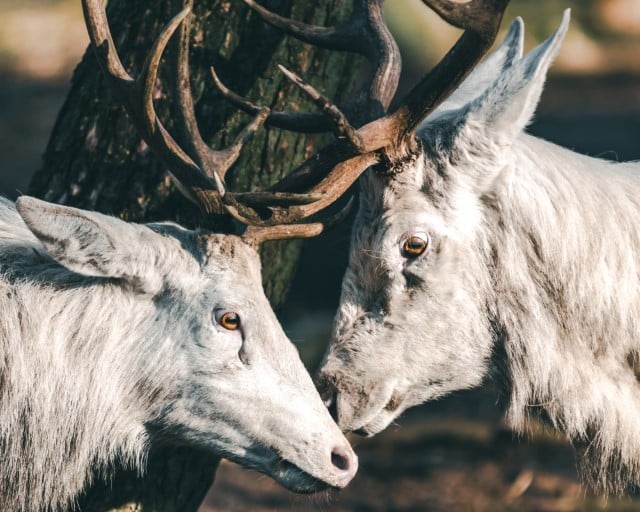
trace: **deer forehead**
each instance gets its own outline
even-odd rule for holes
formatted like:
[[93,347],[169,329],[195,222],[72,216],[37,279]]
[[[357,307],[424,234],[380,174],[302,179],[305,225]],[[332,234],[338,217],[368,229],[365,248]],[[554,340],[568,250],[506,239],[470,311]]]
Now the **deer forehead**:
[[247,281],[260,283],[261,267],[259,255],[256,249],[245,242],[241,237],[234,235],[207,233],[199,233],[196,238],[203,257],[202,270],[205,274],[217,275],[231,272],[231,279],[241,276]]

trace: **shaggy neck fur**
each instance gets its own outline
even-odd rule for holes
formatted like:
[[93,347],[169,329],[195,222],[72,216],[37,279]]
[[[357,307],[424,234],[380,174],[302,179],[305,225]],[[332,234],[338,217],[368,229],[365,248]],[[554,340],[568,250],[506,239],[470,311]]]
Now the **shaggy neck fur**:
[[[14,210],[3,207],[0,216],[0,306],[2,313],[0,328],[0,510],[23,511],[53,510],[69,504],[88,482],[93,467],[105,469],[115,457],[132,467],[139,467],[145,450],[146,434],[140,410],[140,396],[155,391],[145,389],[140,377],[142,370],[132,347],[127,345],[127,339],[141,339],[129,334],[142,326],[137,319],[152,316],[133,295],[102,279],[81,278],[53,262],[22,224]],[[144,373],[162,370],[154,354],[159,352],[148,350]]]
[[527,415],[539,412],[583,449],[585,475],[597,489],[623,491],[627,483],[640,481],[640,387],[633,367],[639,353],[640,261],[637,254],[640,249],[640,169],[638,164],[613,164],[576,154],[541,140],[523,134],[516,142],[512,152],[513,164],[502,173],[485,199],[488,206],[488,222],[494,235],[490,266],[495,286],[496,310],[507,337],[506,346],[511,393],[509,419],[516,428],[522,429]]

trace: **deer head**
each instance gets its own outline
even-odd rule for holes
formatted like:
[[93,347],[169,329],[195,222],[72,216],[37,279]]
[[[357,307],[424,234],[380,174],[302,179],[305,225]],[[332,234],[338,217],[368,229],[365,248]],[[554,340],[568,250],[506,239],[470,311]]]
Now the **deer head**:
[[352,236],[350,260],[343,282],[341,299],[331,342],[319,373],[319,386],[343,430],[354,430],[370,435],[381,431],[405,409],[453,391],[478,385],[486,374],[494,351],[498,351],[501,337],[496,308],[497,282],[492,263],[497,213],[493,211],[491,198],[504,169],[516,167],[513,154],[525,125],[530,121],[540,96],[547,70],[567,30],[569,15],[567,11],[558,30],[544,43],[522,58],[522,22],[517,18],[502,45],[480,65],[438,107],[416,119],[413,147],[405,160],[384,162],[361,178],[360,205]]

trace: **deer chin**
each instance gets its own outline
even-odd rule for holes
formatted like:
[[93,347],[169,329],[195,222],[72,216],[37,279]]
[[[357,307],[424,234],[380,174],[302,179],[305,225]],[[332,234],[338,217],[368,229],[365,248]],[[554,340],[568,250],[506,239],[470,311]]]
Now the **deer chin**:
[[354,431],[355,434],[365,437],[371,437],[379,433],[388,427],[399,414],[394,411],[381,410],[376,417],[366,424]]
[[330,450],[326,449],[326,458],[316,456],[317,449],[307,443],[298,443],[294,446],[275,445],[268,443],[255,441],[245,444],[246,448],[238,450],[233,447],[229,450],[216,450],[217,454],[222,456],[246,468],[253,469],[270,477],[286,488],[297,493],[308,494],[330,489],[342,489],[352,480],[358,470],[358,459],[344,439],[344,444],[337,444]]
[[294,463],[276,455],[276,453],[265,450],[262,453],[247,457],[238,457],[230,454],[226,454],[226,458],[244,467],[252,469],[271,477],[281,485],[291,491],[303,494],[309,494],[322,491],[331,488],[345,487],[335,482],[328,482],[309,473]]
[[394,392],[391,397],[382,408],[378,410],[376,414],[360,427],[356,430],[354,430],[354,433],[365,437],[370,437],[379,433],[388,427],[407,407],[405,404],[401,394]]
[[276,480],[279,484],[292,491],[303,494],[310,494],[326,490],[330,488],[338,488],[338,486],[317,478],[308,473],[292,463],[283,459],[276,466],[274,470],[269,472],[270,476]]
[[402,401],[402,394],[396,389],[397,381],[393,379],[372,386],[367,394],[362,390],[356,395],[343,392],[337,393],[336,403],[338,422],[343,431],[353,432],[359,435],[372,436],[385,428],[405,409],[401,407]]

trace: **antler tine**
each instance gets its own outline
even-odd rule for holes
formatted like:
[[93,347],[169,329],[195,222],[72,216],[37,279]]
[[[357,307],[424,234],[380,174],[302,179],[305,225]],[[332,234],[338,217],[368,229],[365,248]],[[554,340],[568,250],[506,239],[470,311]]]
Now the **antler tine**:
[[353,196],[348,199],[347,204],[336,213],[323,220],[302,224],[286,224],[264,227],[249,226],[242,236],[242,237],[248,244],[256,246],[264,242],[264,241],[315,237],[345,219],[351,210],[354,202]]
[[320,196],[318,200],[308,204],[296,206],[291,206],[285,209],[274,212],[273,224],[279,224],[296,223],[317,213],[332,204],[349,189],[366,169],[379,162],[380,156],[375,152],[369,152],[338,162],[325,177],[308,192]]
[[[361,54],[367,58],[371,64],[371,70],[361,90],[356,93],[355,99],[339,108],[352,117],[352,123],[358,126],[384,115],[396,91],[400,73],[401,60],[398,48],[383,20],[381,4],[383,0],[356,0],[353,12],[346,22],[335,27],[321,27],[302,23],[273,13],[252,0],[244,0],[263,20],[290,35],[304,42],[328,49]],[[271,125],[281,128],[309,133],[327,131],[331,129],[326,120],[316,114],[274,113],[266,121]],[[226,96],[236,105],[246,111],[252,111],[253,105],[247,100],[236,95]]]
[[359,30],[363,44],[365,55],[371,63],[371,70],[365,83],[369,83],[369,87],[361,89],[357,95],[355,101],[361,111],[366,108],[366,112],[358,112],[360,118],[354,121],[360,126],[385,114],[396,92],[401,72],[401,58],[399,49],[384,20],[382,9],[382,0],[357,0],[350,20],[356,18],[364,21],[364,26]]
[[298,75],[281,65],[277,66],[285,76],[308,95],[317,106],[321,108],[324,112],[333,122],[336,134],[338,138],[342,138],[348,141],[360,152],[364,149],[362,142],[355,128],[352,127],[344,113],[325,96],[310,85],[305,82]]
[[453,2],[449,0],[422,0],[423,3],[429,7],[435,12],[445,21],[451,25],[461,29],[474,31],[480,34],[486,34],[487,38],[495,37],[494,31],[496,24],[486,22],[496,15],[500,17],[497,21],[497,27],[499,27],[502,16],[508,2],[479,0],[474,2],[474,0],[464,3]]
[[248,226],[242,236],[246,243],[256,247],[265,241],[316,237],[326,229],[322,223],[308,223],[306,224],[286,224],[264,227]]
[[[182,142],[185,146],[185,150],[194,157],[196,163],[207,176],[215,180],[215,175],[222,180],[223,176],[215,172],[210,165],[210,150],[202,138],[195,117],[195,110],[191,91],[189,63],[189,40],[191,25],[189,16],[185,16],[173,46],[173,51],[169,53],[175,73],[170,75],[171,91],[177,101],[177,107],[174,114],[177,124],[182,136]],[[185,9],[191,10],[193,1],[189,0],[185,4]],[[225,194],[224,190],[219,190],[220,194]]]
[[[332,130],[331,121],[324,115],[315,113],[278,112],[271,111],[265,120],[265,124],[278,128],[305,133],[325,133]],[[214,83],[223,97],[236,107],[250,114],[257,115],[263,107],[254,103],[247,99],[233,92],[222,83],[214,68],[211,68],[211,73]]]
[[224,178],[228,170],[237,160],[244,145],[249,142],[254,135],[264,123],[270,112],[267,107],[262,107],[252,121],[242,129],[242,131],[237,135],[232,144],[223,150],[212,152],[211,157],[213,162],[213,168],[218,170],[217,174],[222,175],[219,177]]
[[[190,3],[168,23],[154,43],[139,76],[135,79],[127,72],[119,58],[109,28],[103,0],[81,0],[88,32],[100,65],[109,83],[118,94],[127,111],[142,137],[168,168],[179,190],[188,198],[199,205],[204,214],[230,213],[220,197],[229,196],[227,202],[234,203],[236,194],[227,194],[223,182],[226,171],[236,160],[242,146],[263,123],[268,114],[268,109],[261,108],[255,118],[238,136],[229,148],[218,151],[211,150],[204,142],[197,127],[189,83],[188,49]],[[180,24],[183,27],[176,51],[171,53],[178,73],[173,83],[173,91],[180,105],[177,116],[186,146],[186,151],[174,140],[157,116],[152,100],[160,61],[165,48]],[[259,219],[258,213],[249,206],[239,205],[238,209],[245,219]],[[306,202],[298,197],[297,204]],[[283,198],[279,197],[275,201],[280,204]]]
[[95,0],[84,0],[82,4],[85,21],[91,41],[97,52],[100,51],[99,62],[105,71],[106,77],[118,84],[120,88],[132,87],[135,81],[127,72],[119,58],[106,19],[106,15],[103,3]]
[[334,27],[325,27],[310,25],[288,18],[279,15],[265,8],[253,0],[244,0],[244,2],[266,22],[277,28],[283,32],[304,42],[320,47],[332,50],[343,51],[360,51],[360,46],[353,48],[354,42],[353,40],[354,32],[351,26],[347,24]]

